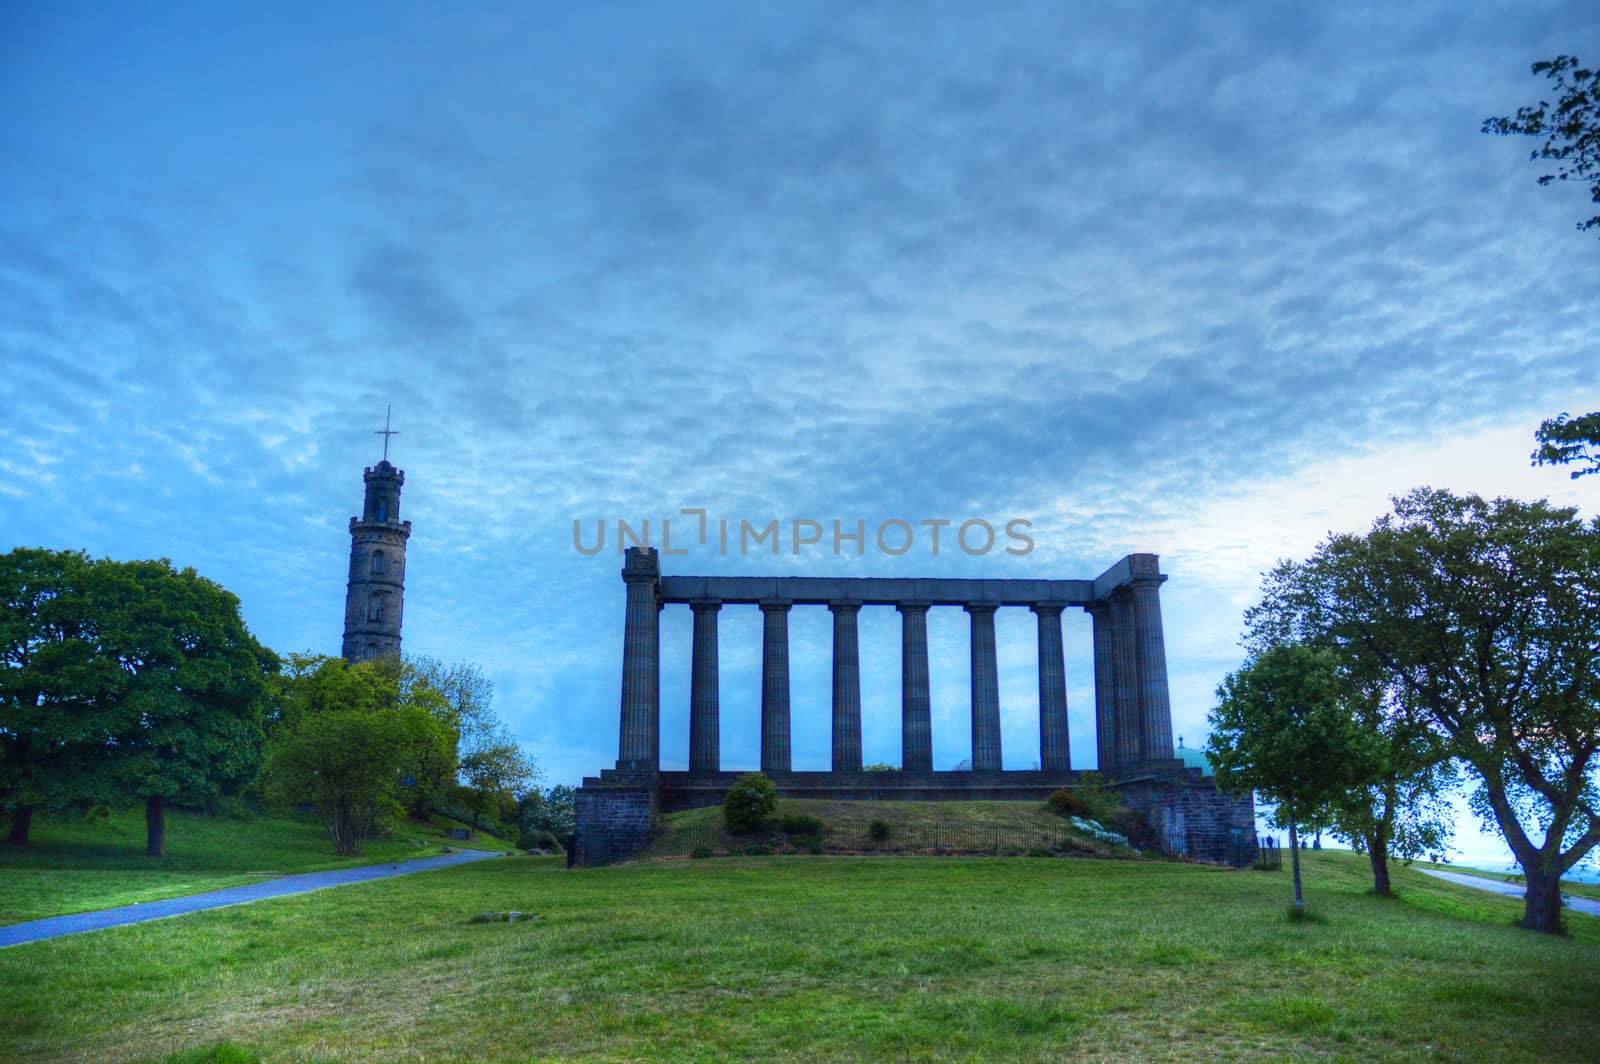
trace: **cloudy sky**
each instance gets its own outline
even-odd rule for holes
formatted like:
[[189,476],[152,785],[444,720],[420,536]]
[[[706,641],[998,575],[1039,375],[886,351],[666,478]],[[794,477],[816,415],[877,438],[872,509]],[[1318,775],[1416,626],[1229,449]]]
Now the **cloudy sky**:
[[[283,5],[7,3],[0,15],[0,541],[125,557],[167,556],[233,589],[255,634],[278,651],[339,652],[350,517],[392,403],[412,536],[404,629],[407,651],[480,663],[497,682],[497,708],[556,782],[574,782],[615,760],[623,598],[614,521],[659,523],[689,506],[729,520],[867,523],[866,555],[719,553],[714,541],[668,561],[668,572],[1082,577],[1135,550],[1161,554],[1176,731],[1199,746],[1216,683],[1239,662],[1240,617],[1274,558],[1305,555],[1328,530],[1360,529],[1414,484],[1560,500],[1594,512],[1598,487],[1526,462],[1541,417],[1600,408],[1600,243],[1573,228],[1589,207],[1579,186],[1537,188],[1529,143],[1480,135],[1481,120],[1538,98],[1529,64],[1561,53],[1600,54],[1600,11],[1591,2],[1296,4],[943,4]],[[760,614],[730,607],[723,612],[723,763],[753,767],[758,751]],[[798,607],[791,618],[797,769],[828,764],[828,613]],[[862,614],[867,759],[898,762],[898,619],[887,607]],[[936,766],[968,757],[966,617],[950,609],[932,614]],[[1032,616],[1000,614],[1005,764],[1030,768],[1038,754]],[[1031,520],[1031,554],[933,552],[925,534],[902,556],[879,553],[869,531],[891,520]],[[669,768],[687,763],[688,609],[663,614],[663,756]],[[1067,617],[1073,763],[1094,765],[1088,619]],[[573,549],[573,520],[611,523],[606,552]],[[1469,826],[1463,849],[1493,850]]]

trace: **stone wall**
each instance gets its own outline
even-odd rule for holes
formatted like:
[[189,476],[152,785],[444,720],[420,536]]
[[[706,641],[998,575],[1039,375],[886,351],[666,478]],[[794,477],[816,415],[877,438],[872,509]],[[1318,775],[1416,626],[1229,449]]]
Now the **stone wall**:
[[1128,806],[1146,814],[1169,853],[1207,862],[1227,863],[1239,839],[1249,845],[1255,836],[1255,814],[1252,795],[1231,796],[1220,793],[1212,780],[1192,769],[1171,777],[1145,779],[1120,785],[1119,790]]
[[584,867],[608,864],[631,857],[648,843],[657,809],[658,788],[653,780],[641,781],[626,779],[602,780],[587,779],[575,795],[575,819],[573,864]]

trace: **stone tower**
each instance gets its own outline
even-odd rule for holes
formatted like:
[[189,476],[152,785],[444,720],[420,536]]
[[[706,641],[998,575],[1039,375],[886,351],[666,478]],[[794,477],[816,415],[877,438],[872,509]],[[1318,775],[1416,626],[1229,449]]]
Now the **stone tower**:
[[351,548],[342,655],[349,662],[400,654],[406,546],[412,524],[399,518],[400,494],[405,475],[385,458],[378,465],[364,469],[365,496],[362,516],[350,518]]

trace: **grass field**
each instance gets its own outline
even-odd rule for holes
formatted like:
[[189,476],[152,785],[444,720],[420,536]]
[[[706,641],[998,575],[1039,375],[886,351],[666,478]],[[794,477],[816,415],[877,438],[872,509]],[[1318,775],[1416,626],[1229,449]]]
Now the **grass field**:
[[[986,850],[995,845],[1001,853],[1027,854],[1032,847],[1068,839],[1077,852],[1119,856],[1138,855],[1129,847],[1112,846],[1074,828],[1069,820],[1052,812],[1044,802],[992,801],[870,801],[781,799],[767,830],[736,836],[724,831],[721,805],[662,815],[650,844],[640,856],[646,860],[663,855],[687,856],[694,841],[710,841],[719,855],[744,844],[767,843],[801,849],[776,826],[784,815],[812,816],[827,826],[825,832],[814,841],[822,851],[853,852],[865,849],[878,853],[921,852],[940,841],[948,851]],[[870,839],[869,828],[873,820],[882,820],[888,833],[881,841]]]
[[[278,875],[375,863],[439,852],[445,828],[464,825],[445,819],[428,822],[406,821],[390,839],[369,841],[360,857],[335,857],[325,826],[314,817],[237,819],[168,812],[166,856],[154,859],[145,854],[145,824],[142,811],[128,811],[101,821],[64,820],[36,823],[30,846],[18,849],[0,845],[0,925],[62,914],[162,899],[248,883]],[[488,849],[512,849],[504,841],[482,835],[469,846]]]
[[[1397,867],[1398,901],[1371,898],[1362,857],[1325,851],[1304,856],[1313,922],[1287,922],[1288,875],[1156,862],[1051,859],[774,857],[656,863],[567,872],[558,859],[513,858],[0,950],[0,1059],[197,1060],[221,1042],[231,1048],[217,1060],[520,1059],[584,1055],[615,1059],[826,1058],[1591,1061],[1600,1042],[1600,921],[1574,914],[1571,938],[1536,936],[1513,927],[1521,902],[1450,885]],[[511,909],[540,914],[534,922],[472,924],[474,913]]]

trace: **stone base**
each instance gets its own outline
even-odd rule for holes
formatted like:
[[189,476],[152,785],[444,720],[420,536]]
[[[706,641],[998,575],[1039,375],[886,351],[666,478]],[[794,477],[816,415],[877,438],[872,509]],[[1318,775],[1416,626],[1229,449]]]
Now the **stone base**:
[[575,793],[573,851],[571,864],[582,867],[600,866],[628,858],[648,844],[658,806],[659,787],[654,773],[606,770],[600,779],[588,778]]
[[1252,794],[1235,797],[1219,793],[1213,780],[1202,776],[1198,769],[1188,769],[1175,776],[1153,776],[1118,784],[1126,805],[1147,815],[1168,854],[1211,863],[1243,864],[1254,858],[1255,816]]
[[[741,772],[693,773],[624,768],[604,770],[598,778],[587,778],[575,796],[574,866],[597,866],[627,859],[648,845],[655,815],[718,805]],[[1175,758],[1129,766],[1112,778],[1130,808],[1146,813],[1169,853],[1215,863],[1227,863],[1253,841],[1255,827],[1252,797],[1233,798],[1218,794],[1213,781]],[[784,799],[907,801],[1045,801],[1056,789],[1078,785],[1080,772],[1010,771],[917,772],[887,771],[851,773],[815,772],[768,773]]]

